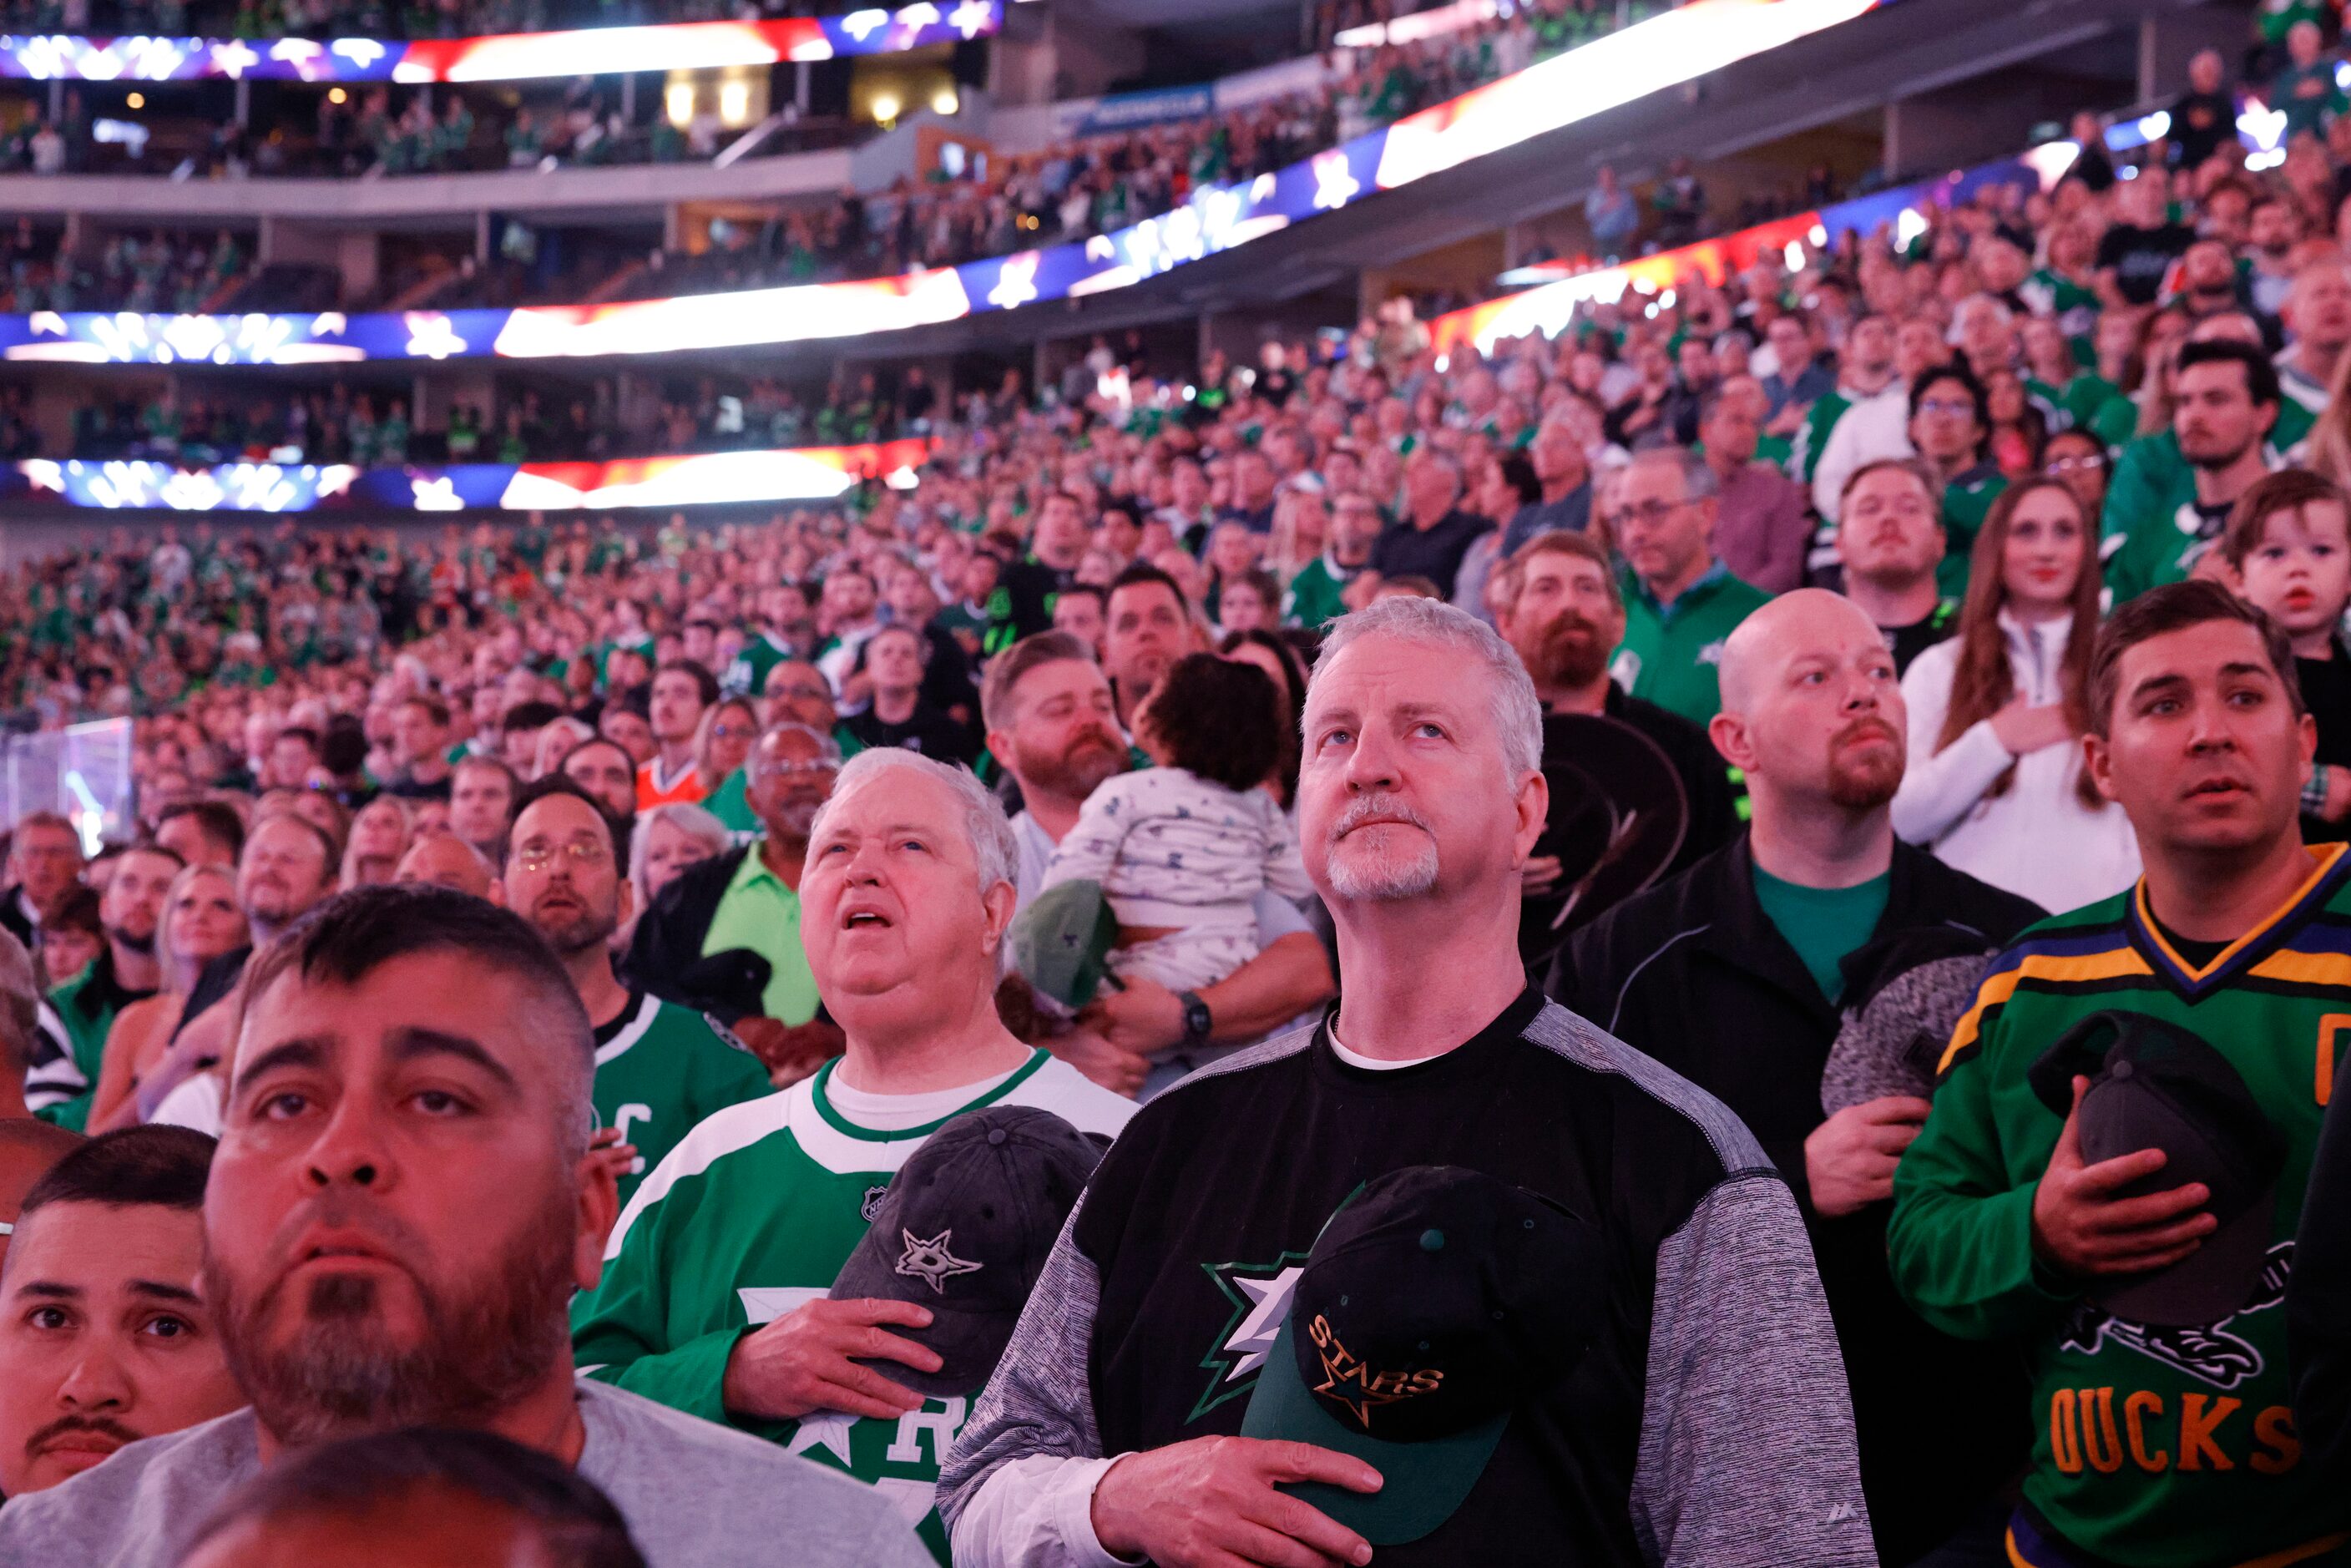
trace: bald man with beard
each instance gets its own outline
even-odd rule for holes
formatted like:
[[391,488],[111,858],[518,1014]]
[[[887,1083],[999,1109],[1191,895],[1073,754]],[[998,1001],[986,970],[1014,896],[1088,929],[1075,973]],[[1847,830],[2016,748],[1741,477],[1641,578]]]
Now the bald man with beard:
[[[1963,874],[1894,836],[1888,808],[1905,769],[1907,715],[1892,657],[1871,617],[1840,595],[1807,589],[1771,601],[1729,635],[1719,671],[1724,706],[1708,728],[1718,752],[1744,774],[1752,806],[1750,832],[1676,878],[1624,903],[1576,935],[1552,976],[1553,997],[1716,1095],[1749,1125],[1798,1197],[1835,1322],[1854,1403],[1863,1480],[1881,1560],[1906,1564],[1961,1532],[1997,1525],[1997,1513],[1978,1514],[2023,1456],[2022,1364],[2011,1347],[1959,1343],[1928,1329],[1892,1291],[1884,1238],[1896,1164],[1930,1108],[1920,1094],[1886,1094],[1824,1114],[1823,1070],[1845,1021],[1901,977],[1953,977],[1944,992],[1961,1002],[1985,956],[2041,915],[2032,904]],[[1899,1016],[1896,1037],[1947,1037],[1951,1019],[1921,1012]]]

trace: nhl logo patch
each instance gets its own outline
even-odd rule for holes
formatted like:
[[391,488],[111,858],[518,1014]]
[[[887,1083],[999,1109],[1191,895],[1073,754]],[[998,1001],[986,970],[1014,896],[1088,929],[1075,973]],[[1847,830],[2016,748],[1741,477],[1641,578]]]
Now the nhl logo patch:
[[888,1191],[887,1183],[867,1187],[861,1203],[861,1218],[869,1224],[876,1218]]

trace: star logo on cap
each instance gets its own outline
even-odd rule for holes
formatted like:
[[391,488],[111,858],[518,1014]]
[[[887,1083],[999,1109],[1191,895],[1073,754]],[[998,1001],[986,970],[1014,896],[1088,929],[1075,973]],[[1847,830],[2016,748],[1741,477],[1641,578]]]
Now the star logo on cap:
[[1311,1390],[1348,1409],[1365,1431],[1372,1427],[1371,1411],[1420,1391],[1409,1380],[1374,1375],[1367,1365],[1348,1353],[1324,1318],[1317,1317],[1310,1331],[1324,1372],[1324,1380]]
[[951,1228],[930,1239],[918,1239],[909,1230],[901,1229],[905,1249],[893,1268],[896,1273],[924,1280],[937,1293],[944,1294],[946,1279],[979,1271],[984,1265],[955,1258],[949,1248],[952,1233]]

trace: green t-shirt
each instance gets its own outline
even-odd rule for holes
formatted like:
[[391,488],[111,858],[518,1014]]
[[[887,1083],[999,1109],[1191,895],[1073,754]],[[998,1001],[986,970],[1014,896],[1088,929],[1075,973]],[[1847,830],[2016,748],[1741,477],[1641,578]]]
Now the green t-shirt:
[[643,1178],[702,1120],[726,1107],[768,1094],[773,1089],[758,1059],[716,1033],[703,1015],[645,993],[636,993],[611,1024],[598,1030],[592,1098],[599,1128],[615,1126],[640,1153],[632,1171],[619,1178],[620,1199],[625,1207]]
[[1719,668],[1725,639],[1748,615],[1769,601],[1769,595],[1732,575],[1719,560],[1668,605],[1660,605],[1638,578],[1628,570],[1621,577],[1626,631],[1611,661],[1611,674],[1629,694],[1658,705],[1703,727],[1719,708]]
[[1868,941],[1886,906],[1890,889],[1890,871],[1865,883],[1843,888],[1816,888],[1788,882],[1767,873],[1759,865],[1752,871],[1756,894],[1766,915],[1792,947],[1825,998],[1834,1004],[1844,990],[1843,960]]
[[1353,573],[1343,575],[1332,570],[1328,556],[1320,556],[1295,573],[1286,591],[1280,614],[1284,623],[1316,630],[1347,612],[1342,595]]
[[761,1015],[795,1027],[812,1020],[820,1000],[801,940],[799,897],[768,868],[757,850],[746,855],[716,909],[702,947],[703,956],[745,947],[769,959],[772,975],[762,995]]
[[775,666],[793,657],[789,649],[776,643],[769,634],[763,632],[747,643],[727,666],[721,679],[722,691],[730,695],[763,696],[767,676]]
[[720,1113],[695,1128],[645,1179],[607,1240],[601,1283],[574,1299],[571,1314],[575,1356],[582,1373],[710,1421],[731,1424],[814,1461],[843,1469],[900,1500],[941,1563],[948,1561],[944,1529],[928,1504],[942,1460],[977,1394],[934,1398],[893,1422],[824,1413],[796,1421],[732,1417],[724,1405],[724,1371],[736,1342],[747,1332],[827,1294],[901,1166],[951,1116],[995,1103],[1048,1110],[1087,1134],[1114,1138],[1135,1107],[1038,1050],[1018,1069],[925,1124],[891,1132],[869,1129],[844,1117],[828,1093],[837,1063],[778,1093]]

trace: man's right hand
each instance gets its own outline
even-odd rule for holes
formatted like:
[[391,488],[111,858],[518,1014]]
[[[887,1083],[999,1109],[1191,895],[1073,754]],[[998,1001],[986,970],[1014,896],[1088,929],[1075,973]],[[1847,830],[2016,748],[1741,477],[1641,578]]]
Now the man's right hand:
[[2034,1197],[2032,1213],[2032,1242],[2036,1255],[2064,1274],[2083,1278],[2133,1274],[2163,1268],[2189,1255],[2219,1222],[2200,1209],[2210,1197],[2208,1187],[2198,1182],[2140,1197],[2118,1197],[2116,1193],[2161,1169],[2167,1159],[2161,1149],[2144,1149],[2089,1166],[2084,1164],[2078,1138],[2078,1113],[2089,1079],[2074,1078],[2074,1103]]
[[1364,1494],[1378,1490],[1383,1479],[1373,1467],[1350,1456],[1297,1442],[1219,1437],[1195,1439],[1121,1458],[1099,1478],[1091,1503],[1091,1521],[1102,1549],[1122,1558],[1147,1558],[1161,1568],[1324,1568],[1332,1563],[1362,1565],[1371,1561],[1372,1548],[1363,1538],[1301,1500],[1275,1490],[1276,1482],[1322,1481]]
[[1132,1100],[1138,1096],[1151,1067],[1149,1059],[1109,1040],[1095,1030],[1079,1028],[1041,1041],[1050,1054],[1067,1062],[1096,1084]]
[[938,1371],[942,1359],[928,1348],[884,1330],[883,1323],[923,1328],[934,1320],[930,1311],[912,1302],[874,1299],[818,1300],[805,1303],[736,1342],[722,1380],[724,1406],[731,1415],[759,1419],[798,1418],[822,1408],[890,1421],[923,1406],[925,1398],[857,1362],[888,1359],[926,1373]]
[[1901,1155],[1917,1137],[1932,1108],[1929,1101],[1909,1096],[1886,1096],[1849,1106],[1830,1116],[1807,1137],[1804,1145],[1807,1183],[1814,1209],[1824,1218],[1840,1218],[1892,1197],[1892,1181]]

